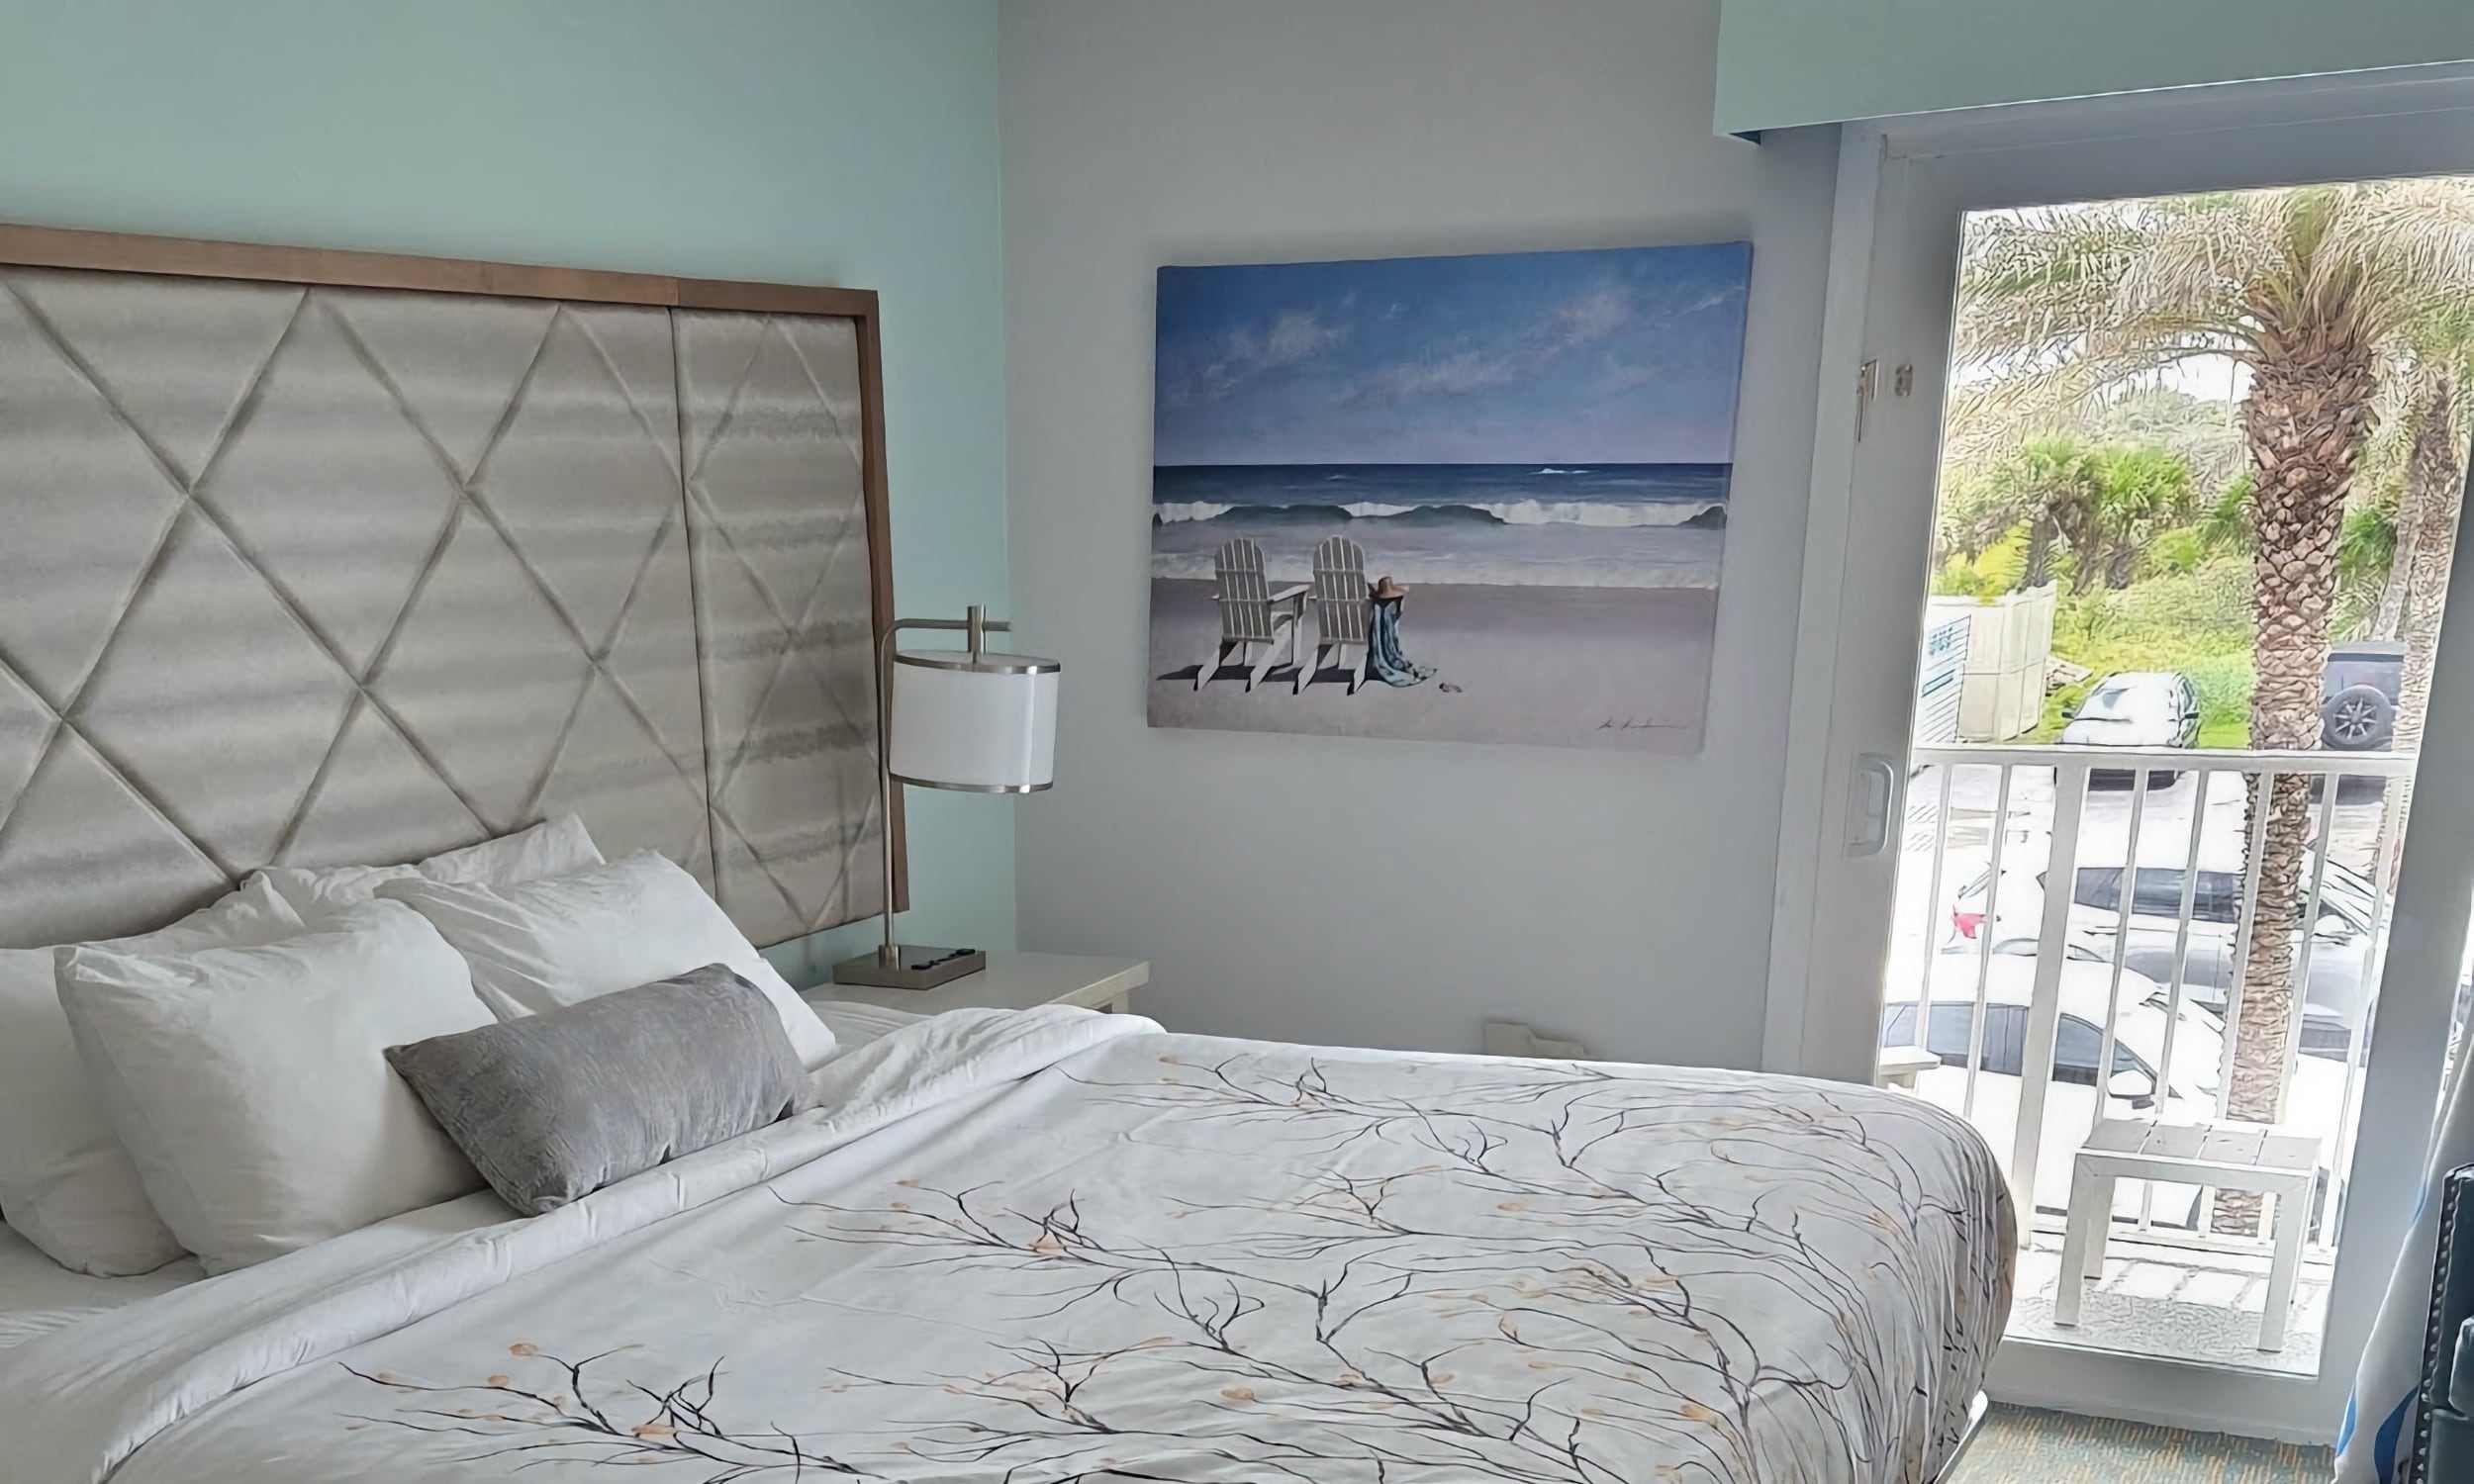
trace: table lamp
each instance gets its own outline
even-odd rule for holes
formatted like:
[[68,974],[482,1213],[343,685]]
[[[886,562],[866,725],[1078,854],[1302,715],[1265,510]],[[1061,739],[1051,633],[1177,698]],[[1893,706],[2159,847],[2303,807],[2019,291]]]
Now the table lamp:
[[[987,634],[1011,631],[1009,623],[988,619],[982,606],[973,605],[963,619],[898,619],[888,628],[879,645],[878,751],[884,807],[885,934],[879,950],[835,965],[833,979],[837,983],[924,990],[987,968],[985,951],[897,944],[894,923],[896,896],[892,794],[898,783],[969,792],[1026,793],[1052,787],[1058,661],[988,651]],[[899,633],[915,630],[958,631],[967,635],[963,650],[898,650]]]

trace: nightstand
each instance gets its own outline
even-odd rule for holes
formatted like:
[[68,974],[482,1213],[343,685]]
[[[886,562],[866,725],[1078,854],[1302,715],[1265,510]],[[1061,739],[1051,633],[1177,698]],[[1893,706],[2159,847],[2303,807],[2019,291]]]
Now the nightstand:
[[824,983],[801,991],[811,1002],[855,1003],[926,1015],[964,1008],[1028,1008],[1048,1004],[1066,1004],[1120,1013],[1127,1011],[1132,991],[1149,981],[1150,967],[1147,961],[991,951],[987,969],[925,991]]

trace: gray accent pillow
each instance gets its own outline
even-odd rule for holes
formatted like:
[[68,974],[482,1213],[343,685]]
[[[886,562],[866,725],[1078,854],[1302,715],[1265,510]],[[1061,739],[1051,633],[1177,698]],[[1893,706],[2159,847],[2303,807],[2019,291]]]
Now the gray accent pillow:
[[663,980],[519,1019],[386,1049],[385,1058],[495,1191],[522,1214],[539,1214],[676,1158],[770,1124],[809,1107],[808,1074],[768,997],[729,969],[717,963]]

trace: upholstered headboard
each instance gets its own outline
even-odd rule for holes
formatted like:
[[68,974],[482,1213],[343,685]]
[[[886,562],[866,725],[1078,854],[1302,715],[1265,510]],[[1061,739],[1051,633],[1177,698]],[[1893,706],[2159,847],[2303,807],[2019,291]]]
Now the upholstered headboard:
[[574,809],[607,853],[658,848],[700,876],[751,939],[769,944],[881,911],[881,831],[874,768],[874,637],[891,616],[874,295],[0,228],[0,946],[26,946],[146,929],[208,899],[255,867],[410,860]]

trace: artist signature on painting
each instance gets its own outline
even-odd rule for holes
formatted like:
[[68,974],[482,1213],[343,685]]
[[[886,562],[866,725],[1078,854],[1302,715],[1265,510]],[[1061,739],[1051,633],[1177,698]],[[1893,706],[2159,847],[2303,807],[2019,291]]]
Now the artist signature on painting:
[[1621,731],[1678,729],[1680,723],[1671,723],[1637,717],[1610,717],[1598,724],[1597,730],[1616,730]]

